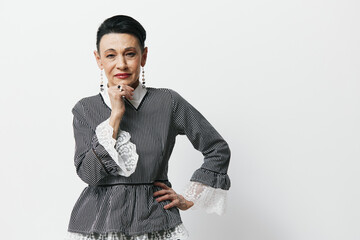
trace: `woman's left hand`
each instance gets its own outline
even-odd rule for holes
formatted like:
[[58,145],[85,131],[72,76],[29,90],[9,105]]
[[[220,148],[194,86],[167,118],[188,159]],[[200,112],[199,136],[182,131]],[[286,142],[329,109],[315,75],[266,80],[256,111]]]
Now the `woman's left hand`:
[[164,189],[154,192],[153,196],[155,197],[161,195],[163,196],[157,198],[155,199],[159,202],[165,200],[171,200],[172,202],[164,206],[164,209],[168,209],[176,206],[177,207],[181,210],[186,210],[193,206],[195,204],[191,201],[189,201],[185,199],[182,195],[176,193],[173,189],[169,187],[165,184],[161,182],[155,182],[154,185],[157,186],[161,187]]

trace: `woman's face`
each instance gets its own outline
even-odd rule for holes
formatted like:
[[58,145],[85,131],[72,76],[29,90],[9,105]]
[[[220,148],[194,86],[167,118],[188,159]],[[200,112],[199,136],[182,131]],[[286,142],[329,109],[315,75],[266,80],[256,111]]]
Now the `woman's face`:
[[138,41],[136,37],[130,34],[124,33],[110,33],[105,35],[100,39],[99,49],[99,53],[95,50],[94,52],[99,68],[103,69],[108,80],[109,87],[121,84],[130,86],[135,89],[139,85],[140,67],[145,66],[147,54],[147,47],[145,47],[143,52],[142,52]]

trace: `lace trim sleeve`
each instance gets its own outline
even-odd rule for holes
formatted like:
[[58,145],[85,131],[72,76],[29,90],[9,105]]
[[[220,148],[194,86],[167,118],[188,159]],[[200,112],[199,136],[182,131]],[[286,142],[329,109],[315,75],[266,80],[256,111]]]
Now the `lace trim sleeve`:
[[214,188],[204,184],[198,182],[190,181],[186,187],[184,193],[184,198],[195,203],[191,209],[195,210],[198,209],[204,209],[208,213],[216,213],[219,215],[225,214],[226,207],[227,191],[220,188]]
[[116,140],[112,137],[113,133],[113,129],[109,123],[110,117],[97,126],[95,132],[97,136],[99,143],[104,147],[111,157],[120,167],[119,174],[120,175],[127,177],[129,176],[135,171],[138,159],[138,155],[136,151],[136,145],[130,141],[131,136],[128,132],[123,130],[119,129],[118,136]]

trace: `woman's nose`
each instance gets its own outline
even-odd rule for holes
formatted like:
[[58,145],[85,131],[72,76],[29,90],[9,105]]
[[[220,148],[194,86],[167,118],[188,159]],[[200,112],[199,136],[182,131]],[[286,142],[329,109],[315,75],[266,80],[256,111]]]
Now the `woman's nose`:
[[125,58],[123,57],[119,57],[117,61],[116,67],[119,69],[125,69],[127,68],[127,64]]

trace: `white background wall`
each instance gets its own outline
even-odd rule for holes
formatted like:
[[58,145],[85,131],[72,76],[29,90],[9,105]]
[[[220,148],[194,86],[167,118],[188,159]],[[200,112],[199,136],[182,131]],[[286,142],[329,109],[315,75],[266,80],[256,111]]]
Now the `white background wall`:
[[[99,73],[93,54],[97,28],[103,20],[118,13],[132,16],[141,22],[147,31],[149,53],[145,73],[147,86],[172,88],[177,91],[200,111],[228,142],[232,152],[229,174],[232,184],[228,197],[227,215],[219,216],[191,210],[182,213],[183,220],[191,235],[191,240],[206,239],[283,240],[360,239],[359,201],[360,119],[359,107],[360,47],[359,18],[360,2],[353,0],[317,0],[287,1],[283,0],[227,1],[86,1],[0,1],[1,90],[1,194],[0,217],[1,239],[64,239],[72,207],[86,184],[77,177],[73,163],[74,145],[71,108],[80,98],[98,93]],[[176,191],[181,192],[191,175],[202,163],[202,154],[195,150],[185,136],[179,137],[171,159],[169,176]]]

